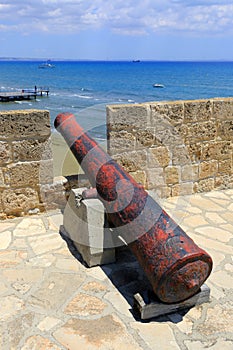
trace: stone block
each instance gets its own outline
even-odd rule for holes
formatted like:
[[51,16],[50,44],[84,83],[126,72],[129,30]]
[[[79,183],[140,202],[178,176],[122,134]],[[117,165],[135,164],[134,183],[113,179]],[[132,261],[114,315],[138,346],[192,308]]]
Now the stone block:
[[131,151],[122,153],[117,155],[118,156],[113,156],[113,159],[124,168],[126,172],[135,172],[139,170],[145,169],[147,164],[147,157],[146,150],[141,150],[143,151]]
[[136,137],[136,149],[139,149],[154,146],[152,145],[156,144],[156,141],[154,133],[154,128],[145,126],[144,129],[139,129],[141,130],[136,131],[135,135]]
[[200,142],[198,143],[192,143],[186,146],[191,162],[199,162],[201,158],[202,147],[202,143]]
[[150,104],[134,104],[132,105],[115,105],[107,106],[106,110],[107,114],[107,123],[109,131],[125,131],[123,130],[131,131],[134,129],[138,129],[144,130],[145,127],[150,125]]
[[115,262],[115,246],[113,242],[111,232],[106,223],[105,213],[103,205],[98,199],[91,199],[79,200],[84,188],[80,189],[73,189],[70,194],[68,202],[65,208],[63,225],[65,233],[71,238],[82,257],[89,267],[104,264]]
[[164,167],[168,166],[171,160],[171,158],[170,160],[171,154],[168,148],[164,146],[158,146],[160,147],[150,148],[148,151],[148,167],[151,168],[160,167]]
[[199,166],[199,178],[201,179],[210,178],[208,177],[213,177],[217,174],[217,170],[218,164],[216,160],[211,160],[213,161],[209,161],[201,162]]
[[232,146],[230,141],[213,141],[205,143],[202,145],[201,160],[211,160],[215,159],[220,160],[225,159],[229,159],[232,152]]
[[215,139],[217,134],[217,130],[216,123],[213,121],[207,121],[203,122],[198,122],[190,124],[188,126],[187,132],[185,136],[185,141],[190,143],[201,142]]
[[193,164],[189,165],[186,165],[181,168],[181,181],[185,182],[192,181],[190,182],[197,181],[199,177],[199,168],[198,164]]
[[141,185],[145,188],[147,187],[147,183],[146,172],[141,170],[133,172],[129,172],[129,175],[131,175],[137,183],[143,184]]
[[12,154],[10,144],[6,142],[0,141],[0,166],[10,163],[12,160]]
[[147,176],[148,188],[149,190],[160,187],[168,187],[166,186],[165,175],[163,171],[163,168],[159,167],[157,168],[152,168],[147,171]]
[[4,175],[6,179],[6,183],[12,187],[27,186],[35,186],[41,183],[53,183],[53,165],[52,161],[40,161],[42,162],[33,161],[31,162],[19,162],[15,164],[11,164],[4,169]]
[[171,102],[165,103],[167,102],[159,103],[155,103],[151,104],[151,112],[152,124],[156,124],[157,120],[161,117],[165,120],[168,120],[171,125],[175,125],[180,124],[183,122],[184,116],[184,106],[183,101],[174,101],[176,102]]
[[136,139],[134,135],[126,131],[121,131],[119,132],[111,132],[108,137],[108,148],[109,152],[107,152],[111,155],[113,155],[117,153],[135,149]]
[[179,165],[179,166],[187,164],[191,164],[191,160],[190,155],[188,149],[185,145],[180,145],[182,146],[175,146],[172,150],[172,164],[175,165]]
[[228,174],[232,174],[233,172],[232,160],[230,159],[226,159],[224,160],[220,160],[218,164],[218,171],[219,173]]
[[4,177],[3,172],[0,168],[0,187],[6,187]]
[[200,180],[197,182],[195,182],[193,187],[194,193],[203,192],[207,192],[212,191],[215,187],[215,182],[214,178],[207,178],[209,179]]
[[40,187],[40,195],[43,205],[47,210],[50,209],[55,209],[59,208],[60,209],[64,209],[67,202],[67,196],[66,189],[65,187],[67,183],[67,179],[61,176],[61,177],[54,178],[54,180],[52,184],[42,184]]
[[180,179],[180,168],[176,166],[169,166],[165,168],[165,180],[167,185],[170,184],[174,184],[179,183]]
[[233,188],[233,174],[231,175],[226,174],[222,174],[217,176],[216,176],[215,180],[215,184],[214,185],[216,189],[227,189]]
[[204,101],[198,100],[194,100],[196,101],[185,101],[184,104],[184,122],[186,123],[190,123],[208,120],[210,120],[212,116],[212,102],[209,100],[202,100]]
[[13,154],[14,160],[15,162],[24,161],[36,161],[52,159],[52,157],[51,140],[46,138],[42,139],[36,139],[38,138],[33,139],[16,141],[12,142]]
[[18,111],[11,111],[10,121],[11,131],[11,136],[13,140],[18,140],[26,137],[38,137],[38,135],[41,137],[45,136],[49,137],[51,133],[49,112],[44,110],[22,110]]
[[218,126],[218,136],[223,140],[233,141],[233,119],[231,120],[221,121]]
[[156,120],[152,120],[152,126],[154,127],[155,139],[155,144],[158,145],[162,145],[167,147],[171,149],[176,145],[183,145],[184,141],[183,140],[183,134],[186,134],[185,133],[180,125],[176,126],[172,125],[169,121],[169,120],[161,116],[158,116]]
[[231,99],[227,99],[227,98],[225,99],[214,99],[213,102],[213,116],[218,120],[224,120],[233,119],[233,101],[231,97]]
[[193,193],[193,186],[194,186],[192,182],[188,182],[186,183],[181,183],[173,185],[171,191],[172,189],[171,195],[174,196],[178,196],[189,195]]
[[21,188],[17,189],[8,189],[3,191],[2,194],[2,200],[3,210],[6,214],[11,215],[15,215],[23,213],[26,213],[31,209],[37,208],[40,205],[37,191],[31,188]]

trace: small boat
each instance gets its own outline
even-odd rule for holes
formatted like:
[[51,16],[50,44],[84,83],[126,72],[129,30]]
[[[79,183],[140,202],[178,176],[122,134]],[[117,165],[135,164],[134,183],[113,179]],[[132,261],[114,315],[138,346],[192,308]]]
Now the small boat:
[[157,83],[152,85],[154,86],[152,87],[157,88],[162,88],[166,87],[162,84],[159,84]]
[[39,65],[38,68],[54,68],[55,66],[54,65],[49,62],[51,61],[48,61],[44,63]]

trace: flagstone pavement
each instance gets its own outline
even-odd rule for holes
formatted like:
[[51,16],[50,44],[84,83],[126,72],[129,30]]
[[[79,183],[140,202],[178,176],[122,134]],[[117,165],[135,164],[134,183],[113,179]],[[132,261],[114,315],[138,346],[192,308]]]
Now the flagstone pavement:
[[53,349],[86,350],[179,350],[192,350],[196,349],[227,350],[233,349],[233,190],[229,190],[219,191],[167,199],[161,203],[165,209],[198,245],[203,248],[212,256],[214,263],[213,270],[206,283],[210,288],[211,293],[210,302],[179,312],[144,321],[133,311],[133,295],[138,292],[143,285],[141,271],[134,258],[126,248],[120,248],[117,252],[117,263],[90,268],[86,267],[78,253],[69,241],[58,232],[63,221],[63,214],[59,211],[51,211],[41,214],[5,220],[0,223],[0,349],[41,350]]

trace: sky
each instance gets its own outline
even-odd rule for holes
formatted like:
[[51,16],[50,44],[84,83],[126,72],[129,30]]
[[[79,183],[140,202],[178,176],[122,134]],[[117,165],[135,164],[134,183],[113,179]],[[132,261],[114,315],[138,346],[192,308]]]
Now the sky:
[[120,60],[138,59],[143,60],[233,60],[233,0],[109,0],[22,0],[0,0],[0,57],[63,59]]

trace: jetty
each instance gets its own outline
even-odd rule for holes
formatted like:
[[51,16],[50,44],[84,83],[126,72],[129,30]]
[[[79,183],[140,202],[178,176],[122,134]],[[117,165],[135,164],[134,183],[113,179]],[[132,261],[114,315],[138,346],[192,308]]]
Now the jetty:
[[21,91],[7,92],[1,92],[0,90],[0,102],[8,102],[13,101],[26,100],[35,99],[39,96],[44,96],[44,95],[48,96],[49,94],[49,88],[39,88],[35,87],[34,89],[22,89]]

